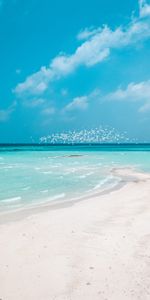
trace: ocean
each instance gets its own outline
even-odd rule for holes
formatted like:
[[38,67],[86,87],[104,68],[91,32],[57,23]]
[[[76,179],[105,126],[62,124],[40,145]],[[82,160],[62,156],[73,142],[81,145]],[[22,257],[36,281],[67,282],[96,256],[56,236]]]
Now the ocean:
[[14,210],[32,207],[38,205],[42,205],[46,203],[54,203],[62,201],[73,201],[87,197],[114,187],[119,184],[121,179],[117,176],[112,175],[112,168],[131,167],[139,171],[150,172],[150,144],[105,144],[103,145],[0,145],[0,211],[3,213],[9,210]]

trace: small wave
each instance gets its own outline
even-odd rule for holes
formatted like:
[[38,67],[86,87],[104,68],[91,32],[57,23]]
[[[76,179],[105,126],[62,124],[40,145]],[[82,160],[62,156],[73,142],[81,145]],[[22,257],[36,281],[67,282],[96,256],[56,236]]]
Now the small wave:
[[43,174],[52,174],[52,171],[43,171],[45,172],[40,172]]
[[21,189],[23,190],[28,190],[32,187],[28,186],[23,188]]
[[[37,203],[42,204],[48,203],[52,201],[58,200],[64,198],[65,198],[66,194],[64,193],[60,193],[62,194],[58,194],[54,196],[50,197],[49,197],[46,199],[41,199],[43,200]],[[35,205],[37,205],[36,203]]]
[[43,190],[39,192],[43,193],[47,193],[49,191],[47,190]]
[[90,172],[83,175],[81,175],[78,177],[82,179],[94,174],[94,172]]
[[94,172],[90,172],[85,174],[87,175],[85,176],[89,176],[94,174]]
[[64,175],[67,175],[72,174],[79,171],[77,170],[79,169],[72,169],[65,171],[64,169]]
[[5,203],[18,201],[22,199],[20,196],[16,197],[8,198],[0,200],[0,202],[5,202]]
[[85,155],[77,154],[70,154],[72,155],[67,155],[61,157],[73,158],[82,157]]
[[112,176],[110,176],[102,180],[101,181],[101,182],[96,185],[93,189],[94,190],[96,190],[102,187],[103,185],[111,183],[116,183],[116,180],[114,179],[117,179]]
[[14,167],[12,166],[3,166],[5,167],[1,167],[1,169],[6,169],[7,170],[8,169],[12,169]]
[[56,195],[54,197],[50,198],[50,200],[54,200],[62,198],[63,198],[67,195],[64,193]]
[[50,167],[55,169],[60,167],[61,166],[63,165],[53,165]]

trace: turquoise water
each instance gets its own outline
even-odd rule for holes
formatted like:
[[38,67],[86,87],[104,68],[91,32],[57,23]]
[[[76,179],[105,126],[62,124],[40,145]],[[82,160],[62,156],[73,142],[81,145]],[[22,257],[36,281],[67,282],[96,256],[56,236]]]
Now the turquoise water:
[[48,202],[52,202],[68,200],[73,200],[81,198],[86,195],[90,195],[114,186],[120,181],[120,178],[112,176],[111,171],[113,167],[131,166],[139,170],[150,171],[150,145],[114,145],[88,146],[84,145],[72,146],[16,146],[0,146],[0,211],[11,209],[18,209]]

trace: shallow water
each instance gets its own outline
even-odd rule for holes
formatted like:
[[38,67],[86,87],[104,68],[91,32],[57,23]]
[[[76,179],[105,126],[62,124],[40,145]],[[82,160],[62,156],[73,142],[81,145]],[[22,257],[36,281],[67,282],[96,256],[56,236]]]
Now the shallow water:
[[85,145],[71,146],[16,146],[0,146],[0,210],[16,209],[22,207],[26,207],[30,205],[35,205],[51,201],[63,201],[67,199],[76,199],[110,188],[118,184],[120,178],[112,176],[111,171],[113,167],[129,166],[146,171],[150,172],[150,145],[132,145],[89,146]]

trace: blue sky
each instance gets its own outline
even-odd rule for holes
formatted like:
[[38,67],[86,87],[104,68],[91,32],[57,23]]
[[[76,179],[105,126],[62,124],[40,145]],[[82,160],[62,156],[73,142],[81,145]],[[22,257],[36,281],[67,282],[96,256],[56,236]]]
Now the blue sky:
[[116,128],[120,132],[126,131],[130,139],[136,137],[139,141],[150,141],[150,61],[149,57],[150,51],[150,1],[140,0],[128,0],[124,1],[116,0],[78,0],[74,1],[64,0],[55,1],[43,0],[0,0],[0,7],[0,127],[0,142],[25,142],[38,141],[41,136],[51,133],[73,130],[89,129],[98,126],[108,126]]

